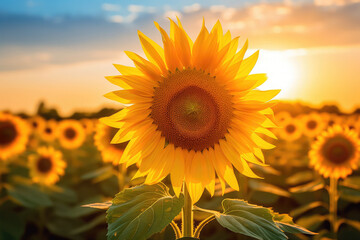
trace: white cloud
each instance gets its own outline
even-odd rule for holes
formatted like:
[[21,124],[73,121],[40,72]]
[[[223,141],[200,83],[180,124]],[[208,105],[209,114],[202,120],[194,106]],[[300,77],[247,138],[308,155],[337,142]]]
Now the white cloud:
[[120,5],[105,3],[103,4],[102,5],[102,9],[105,11],[118,11],[122,8],[121,7]]
[[131,23],[138,17],[137,14],[133,13],[130,14],[126,16],[118,15],[113,15],[108,18],[108,19],[110,22],[119,23]]
[[360,2],[360,0],[314,0],[314,4],[318,6],[322,6],[326,7],[331,6],[341,6],[349,4],[354,3]]
[[111,22],[118,23],[123,23],[124,21],[124,17],[120,15],[112,15],[114,16],[111,16],[107,19]]
[[229,7],[229,8],[223,5],[212,5],[209,10],[214,13],[221,13],[221,18],[225,20],[229,20],[233,17],[236,12],[236,9],[234,8]]
[[201,5],[197,3],[194,3],[194,4],[187,6],[184,7],[183,10],[185,13],[190,13],[199,11],[201,9]]
[[164,18],[167,18],[176,19],[177,16],[180,20],[182,16],[183,15],[179,12],[174,10],[167,10],[169,11],[165,11],[164,16],[163,14]]
[[128,7],[128,11],[132,13],[139,13],[144,12],[149,13],[153,13],[157,10],[155,8],[150,6],[136,5],[129,5]]

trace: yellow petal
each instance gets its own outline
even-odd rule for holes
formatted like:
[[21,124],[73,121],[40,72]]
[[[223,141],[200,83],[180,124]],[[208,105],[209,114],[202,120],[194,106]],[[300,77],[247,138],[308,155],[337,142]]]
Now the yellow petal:
[[182,149],[178,147],[178,148],[175,149],[175,153],[174,164],[170,174],[171,181],[173,188],[174,191],[177,197],[179,197],[181,190],[184,178],[185,166],[185,160]]
[[163,62],[164,56],[164,51],[159,45],[142,33],[143,32],[138,31],[138,33],[142,46],[143,49],[147,57],[152,63],[157,64],[157,65],[161,70],[164,73],[168,72],[167,71],[164,61]]
[[247,76],[251,72],[257,61],[259,53],[259,51],[256,51],[256,52],[246,59],[242,61],[241,68],[240,66],[240,71],[237,73],[236,78],[242,78]]
[[198,183],[186,182],[187,188],[190,196],[192,200],[192,203],[195,204],[201,197],[203,193],[204,189],[204,188],[201,183]]
[[126,75],[132,75],[143,76],[143,74],[140,70],[135,67],[133,67],[117,64],[113,64],[114,66],[121,74]]
[[253,133],[251,137],[254,142],[256,143],[259,148],[266,149],[271,149],[275,147],[274,145],[267,142],[260,137],[255,133]]
[[233,168],[231,164],[227,159],[223,153],[219,145],[215,143],[214,148],[214,149],[210,148],[209,151],[209,155],[211,158],[213,162],[214,167],[219,178],[223,178],[230,186],[232,188],[238,191],[239,189],[238,183],[234,173]]
[[182,63],[184,67],[189,67],[191,64],[191,52],[190,45],[188,41],[188,39],[184,31],[176,25],[177,24],[170,19],[171,25],[171,29],[175,30],[174,31],[174,40],[175,48],[177,51],[177,55]]

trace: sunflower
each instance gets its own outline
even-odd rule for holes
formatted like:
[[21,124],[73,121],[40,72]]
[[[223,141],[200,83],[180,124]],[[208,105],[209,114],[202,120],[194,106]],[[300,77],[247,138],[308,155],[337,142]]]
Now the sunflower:
[[321,133],[317,140],[312,145],[309,154],[311,166],[326,178],[329,177],[334,177],[337,179],[344,178],[352,173],[352,171],[358,167],[360,148],[360,141],[357,136],[356,132],[346,127],[344,128],[339,125],[335,125],[327,130]]
[[283,111],[276,113],[275,116],[276,123],[279,125],[281,125],[281,123],[288,120],[292,118],[292,117],[289,112],[285,111]]
[[20,153],[26,149],[26,145],[28,141],[29,130],[28,126],[25,121],[18,117],[7,113],[0,113],[0,160],[6,160],[10,157]]
[[303,127],[300,120],[296,118],[291,118],[281,123],[279,130],[279,134],[280,138],[290,142],[294,141],[298,139],[302,136],[303,131]]
[[110,127],[102,123],[98,123],[96,126],[96,129],[94,137],[94,143],[95,145],[101,153],[103,161],[106,162],[112,162],[114,165],[119,163],[121,157],[128,142],[116,144],[110,144],[111,139],[116,135],[117,129],[115,128]]
[[170,19],[170,37],[156,22],[155,24],[162,36],[163,48],[139,31],[139,38],[148,60],[132,52],[125,52],[134,63],[135,67],[114,65],[122,75],[106,77],[109,81],[123,89],[106,94],[108,98],[130,106],[113,115],[102,120],[105,124],[119,129],[111,143],[121,143],[129,141],[120,162],[129,165],[141,162],[136,177],[146,176],[145,184],[157,183],[169,174],[175,194],[179,195],[184,181],[194,203],[200,198],[205,188],[214,194],[215,172],[221,182],[225,182],[235,190],[239,189],[233,166],[241,173],[249,177],[257,177],[249,167],[248,162],[264,165],[264,160],[261,149],[269,149],[275,147],[262,139],[258,134],[263,134],[275,137],[267,128],[276,127],[271,107],[275,102],[270,100],[279,93],[279,90],[260,91],[255,89],[266,80],[266,74],[257,74],[249,75],[258,58],[258,51],[246,59],[243,58],[248,46],[247,40],[238,53],[238,37],[232,38],[229,31],[224,34],[219,20],[209,33],[204,23],[197,38],[194,43],[184,30],[179,20],[177,24]]
[[57,125],[57,121],[53,120],[50,120],[46,122],[42,132],[41,131],[41,135],[42,139],[48,142],[54,141],[56,137],[56,130],[58,123]]
[[31,117],[33,118],[28,119],[28,124],[29,122],[30,127],[34,133],[36,133],[41,134],[43,131],[45,127],[45,122],[46,122],[42,117],[38,116]]
[[94,122],[92,119],[81,119],[80,121],[82,125],[85,130],[86,134],[92,134],[94,130],[95,127]]
[[51,147],[41,147],[37,149],[37,154],[33,154],[29,156],[29,164],[30,174],[33,181],[45,185],[52,185],[58,181],[60,176],[64,175],[64,171],[66,167],[66,162],[62,158],[62,153],[59,151]]
[[320,132],[324,130],[326,124],[327,123],[323,121],[322,117],[318,114],[314,112],[309,114],[301,116],[300,119],[303,125],[303,129],[304,135],[308,136],[309,137],[316,137]]
[[81,123],[75,120],[64,120],[59,123],[59,125],[57,131],[57,135],[59,139],[61,146],[67,149],[75,149],[81,146],[85,140],[86,136],[85,130],[84,129]]

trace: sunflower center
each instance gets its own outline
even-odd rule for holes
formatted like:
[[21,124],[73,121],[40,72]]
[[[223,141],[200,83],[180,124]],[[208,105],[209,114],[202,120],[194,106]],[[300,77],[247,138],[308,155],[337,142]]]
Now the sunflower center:
[[340,164],[346,162],[352,156],[354,152],[354,148],[351,142],[348,140],[342,137],[338,136],[328,140],[324,145],[322,150],[325,157],[331,162],[336,164]]
[[52,129],[50,127],[46,127],[45,130],[45,131],[47,134],[51,134],[52,133]]
[[7,121],[0,121],[0,144],[1,146],[5,146],[12,143],[15,139],[17,135],[17,131],[15,127],[11,122]]
[[232,102],[231,96],[223,86],[219,85],[215,78],[201,71],[193,69],[185,69],[171,74],[165,78],[154,90],[154,98],[151,115],[162,134],[168,142],[173,143],[175,146],[190,150],[195,150],[200,151],[206,148],[214,146],[225,135],[232,116]]
[[50,158],[46,157],[40,157],[37,163],[37,168],[41,173],[45,173],[49,172],[52,168],[53,164]]
[[285,129],[287,133],[288,132],[290,134],[294,132],[295,132],[296,128],[293,124],[288,124],[290,125],[287,125]]
[[317,126],[317,122],[313,120],[311,120],[307,122],[307,128],[312,130],[316,128]]
[[69,128],[65,129],[64,133],[66,138],[70,140],[74,139],[75,138],[77,133],[76,132],[73,128]]

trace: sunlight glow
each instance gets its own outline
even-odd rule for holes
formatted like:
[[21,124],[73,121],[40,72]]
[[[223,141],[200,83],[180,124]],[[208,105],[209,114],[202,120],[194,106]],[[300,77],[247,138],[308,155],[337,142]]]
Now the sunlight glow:
[[263,85],[259,87],[260,90],[275,89],[281,89],[281,91],[276,98],[285,98],[290,99],[296,90],[299,84],[300,74],[299,70],[293,57],[306,54],[306,50],[298,50],[274,51],[265,50],[261,50],[260,53],[258,62],[256,64],[252,73],[267,73],[268,79]]

